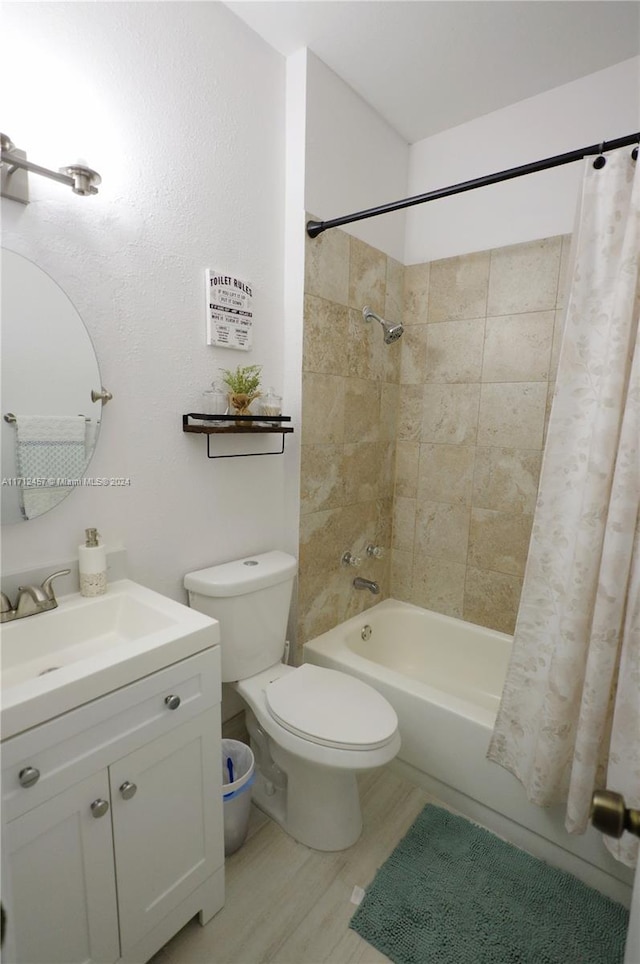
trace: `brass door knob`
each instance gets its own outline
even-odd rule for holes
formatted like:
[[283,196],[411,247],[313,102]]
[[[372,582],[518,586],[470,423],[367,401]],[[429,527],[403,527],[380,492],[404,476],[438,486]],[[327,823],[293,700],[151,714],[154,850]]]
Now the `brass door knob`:
[[592,797],[590,817],[592,825],[598,830],[606,835],[620,838],[625,830],[640,838],[640,810],[626,808],[623,796],[615,792],[607,790],[598,790],[593,793]]

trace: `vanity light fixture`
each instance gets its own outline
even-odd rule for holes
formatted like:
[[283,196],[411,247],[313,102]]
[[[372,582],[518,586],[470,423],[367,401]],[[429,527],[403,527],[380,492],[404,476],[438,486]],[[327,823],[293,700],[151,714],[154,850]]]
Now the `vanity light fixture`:
[[29,204],[27,172],[32,172],[58,181],[71,187],[74,193],[83,196],[98,194],[97,186],[101,183],[101,177],[97,172],[81,164],[77,164],[65,167],[56,172],[26,160],[26,152],[17,148],[6,134],[0,134],[1,156],[1,196],[24,203]]

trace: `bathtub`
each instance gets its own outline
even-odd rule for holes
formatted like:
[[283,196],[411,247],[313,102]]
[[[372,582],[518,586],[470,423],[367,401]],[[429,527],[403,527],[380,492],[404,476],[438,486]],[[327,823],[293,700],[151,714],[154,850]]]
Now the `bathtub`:
[[402,747],[393,766],[407,778],[457,810],[520,847],[562,869],[567,870],[614,899],[629,905],[633,873],[610,856],[597,832],[590,828],[584,836],[569,835],[564,828],[564,808],[539,808],[529,803],[519,782],[509,772],[485,758],[495,720],[512,644],[512,637],[389,598],[304,645],[304,661],[353,674],[379,691],[393,706],[398,716]]

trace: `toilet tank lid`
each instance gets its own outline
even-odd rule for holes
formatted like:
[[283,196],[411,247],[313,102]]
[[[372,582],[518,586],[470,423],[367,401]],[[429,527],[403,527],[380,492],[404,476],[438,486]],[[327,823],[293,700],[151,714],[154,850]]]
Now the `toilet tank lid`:
[[188,590],[207,596],[222,597],[235,596],[276,585],[293,578],[297,567],[297,560],[289,554],[276,550],[255,555],[185,574],[184,587]]

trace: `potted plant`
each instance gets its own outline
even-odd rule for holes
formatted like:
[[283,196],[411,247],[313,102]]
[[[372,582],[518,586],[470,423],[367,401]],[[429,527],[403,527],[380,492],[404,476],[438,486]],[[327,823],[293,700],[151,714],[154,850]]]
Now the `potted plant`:
[[228,395],[230,410],[239,415],[250,415],[249,408],[253,400],[262,394],[259,390],[262,365],[250,365],[248,366],[239,366],[234,370],[221,369],[223,377],[223,381],[230,391]]

